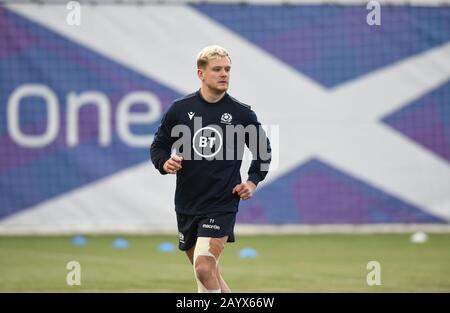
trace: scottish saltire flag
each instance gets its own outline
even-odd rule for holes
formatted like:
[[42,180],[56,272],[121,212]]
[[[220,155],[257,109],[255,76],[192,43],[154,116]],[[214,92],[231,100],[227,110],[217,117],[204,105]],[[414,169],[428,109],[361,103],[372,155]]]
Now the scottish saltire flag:
[[[230,94],[253,107],[264,126],[273,130],[272,140],[275,157],[273,168],[252,199],[241,203],[238,222],[242,224],[296,224],[301,225],[334,224],[447,224],[450,220],[450,6],[381,6],[381,25],[370,25],[367,21],[368,10],[365,5],[299,5],[217,4],[186,5],[82,5],[80,25],[72,25],[66,20],[71,10],[64,5],[7,4],[0,7],[0,232],[149,231],[172,231],[176,226],[173,199],[175,177],[161,177],[150,162],[149,147],[162,116],[173,100],[198,89],[195,57],[204,46],[217,43],[229,49],[233,63]],[[245,162],[241,172],[244,179],[249,162]]]

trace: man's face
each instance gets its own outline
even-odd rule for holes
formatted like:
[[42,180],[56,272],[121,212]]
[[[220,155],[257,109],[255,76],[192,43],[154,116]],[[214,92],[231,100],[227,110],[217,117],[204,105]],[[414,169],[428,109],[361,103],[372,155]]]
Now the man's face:
[[219,94],[227,91],[229,84],[231,65],[230,61],[228,57],[223,57],[219,58],[210,60],[204,69],[198,69],[198,75],[202,82],[202,86],[206,87],[212,91]]

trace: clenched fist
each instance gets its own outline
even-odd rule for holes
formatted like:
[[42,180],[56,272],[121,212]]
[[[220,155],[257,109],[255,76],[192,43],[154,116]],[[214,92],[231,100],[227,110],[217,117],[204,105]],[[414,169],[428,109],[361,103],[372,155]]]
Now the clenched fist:
[[169,159],[164,163],[163,168],[168,174],[176,174],[176,172],[182,168],[182,167],[181,163],[183,159],[181,156],[173,155],[172,155],[170,159]]
[[246,181],[246,182],[239,184],[234,187],[232,191],[233,194],[236,193],[240,196],[241,199],[246,200],[252,197],[253,193],[256,188],[256,186],[253,182],[249,181]]

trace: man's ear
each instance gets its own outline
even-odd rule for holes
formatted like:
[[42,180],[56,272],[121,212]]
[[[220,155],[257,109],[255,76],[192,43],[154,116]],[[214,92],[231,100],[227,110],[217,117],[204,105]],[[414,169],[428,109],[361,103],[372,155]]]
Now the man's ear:
[[198,78],[203,81],[204,73],[203,69],[198,68],[197,71]]

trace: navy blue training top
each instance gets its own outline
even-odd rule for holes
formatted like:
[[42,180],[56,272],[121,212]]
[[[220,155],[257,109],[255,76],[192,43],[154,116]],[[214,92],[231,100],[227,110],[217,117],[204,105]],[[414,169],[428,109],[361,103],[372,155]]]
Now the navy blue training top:
[[[200,90],[175,101],[163,117],[150,148],[152,162],[162,175],[167,174],[162,167],[169,158],[174,148],[177,154],[183,156],[182,169],[177,172],[177,180],[175,196],[175,210],[179,213],[191,215],[199,215],[211,212],[237,212],[240,199],[237,193],[232,194],[233,188],[241,182],[240,170],[244,144],[252,151],[252,161],[248,173],[248,179],[256,185],[266,177],[271,159],[271,150],[270,143],[255,114],[251,107],[236,100],[227,93],[217,103],[210,103],[203,99]],[[255,130],[253,138],[249,133],[248,129]]]

